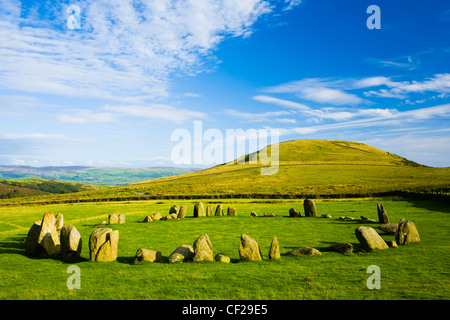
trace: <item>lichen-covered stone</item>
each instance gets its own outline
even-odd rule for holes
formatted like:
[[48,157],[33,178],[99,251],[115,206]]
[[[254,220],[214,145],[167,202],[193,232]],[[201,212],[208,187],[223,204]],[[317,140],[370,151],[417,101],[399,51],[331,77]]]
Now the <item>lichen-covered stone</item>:
[[372,251],[378,249],[387,249],[389,248],[385,242],[381,237],[376,231],[375,229],[368,227],[361,226],[355,229],[355,234],[358,240],[366,251]]
[[399,223],[398,228],[396,239],[398,245],[403,245],[413,243],[419,243],[420,239],[418,231],[414,223],[405,219],[401,219]]
[[73,225],[67,225],[62,227],[60,236],[61,248],[61,253],[63,261],[70,262],[75,261],[80,258],[82,247],[82,241],[81,236],[78,230]]
[[269,258],[272,259],[279,259],[280,257],[280,252],[279,243],[277,238],[275,234],[274,236],[269,250]]
[[192,261],[195,253],[193,248],[189,245],[182,245],[173,251],[169,256],[168,262],[170,263],[181,262]]
[[262,260],[262,257],[259,245],[254,239],[247,235],[243,234],[242,233],[241,238],[239,244],[239,255],[241,260]]
[[117,259],[118,246],[119,238],[119,231],[108,228],[101,228],[95,230],[90,236],[89,240],[90,258],[91,261],[101,261],[106,262],[113,261]]
[[196,239],[193,245],[194,253],[193,261],[195,262],[202,261],[213,261],[214,259],[213,251],[211,242],[209,236],[205,234]]
[[41,228],[38,240],[39,245],[44,249],[48,256],[54,256],[60,253],[60,242],[56,228],[55,223],[56,219],[53,213],[49,212],[49,213],[44,214],[41,224]]
[[309,247],[298,247],[300,248],[296,248],[286,253],[285,252],[285,256],[296,256],[303,255],[308,256],[317,255],[321,255],[320,251],[317,250],[317,249]]
[[206,216],[206,215],[203,203],[202,202],[198,202],[194,205],[194,209],[193,216],[196,217],[202,217]]
[[314,201],[310,199],[305,199],[303,204],[304,208],[305,216],[308,217],[316,217],[317,215],[316,205]]

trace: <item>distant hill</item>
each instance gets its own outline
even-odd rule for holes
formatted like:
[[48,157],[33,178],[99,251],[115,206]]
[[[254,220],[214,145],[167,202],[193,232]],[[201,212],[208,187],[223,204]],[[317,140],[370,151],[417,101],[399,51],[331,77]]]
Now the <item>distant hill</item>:
[[61,181],[96,185],[113,186],[125,185],[145,180],[194,172],[198,169],[186,169],[165,167],[145,168],[136,169],[128,168],[100,167],[68,166],[57,167],[53,166],[45,167],[15,166],[0,166],[0,179],[44,179]]

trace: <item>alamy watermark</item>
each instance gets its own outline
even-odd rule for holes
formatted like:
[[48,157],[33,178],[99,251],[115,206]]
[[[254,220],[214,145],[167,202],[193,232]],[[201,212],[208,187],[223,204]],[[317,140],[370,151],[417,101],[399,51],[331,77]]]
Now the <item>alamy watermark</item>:
[[68,278],[66,284],[67,284],[67,288],[71,290],[74,289],[81,289],[81,272],[80,268],[76,265],[71,265],[67,267],[66,273],[71,274]]
[[376,29],[381,29],[381,10],[379,6],[375,5],[371,5],[367,8],[366,12],[367,14],[371,14],[368,18],[366,22],[366,24],[367,28],[371,30]]
[[193,135],[188,129],[177,129],[171,134],[171,142],[179,142],[172,148],[171,155],[171,159],[174,164],[181,165],[181,164],[214,165],[222,164],[231,162],[237,159],[237,164],[261,164],[261,175],[273,175],[278,172],[279,162],[279,129],[248,129],[244,131],[243,129],[226,129],[225,134],[218,129],[211,128],[203,132],[203,125],[202,121],[194,121]]
[[71,30],[77,29],[81,29],[81,9],[79,6],[75,5],[71,5],[67,7],[66,12],[69,15],[66,21],[67,28]]
[[371,274],[368,278],[366,282],[367,288],[370,290],[377,289],[381,289],[381,271],[379,266],[375,265],[372,265],[367,268],[367,274]]

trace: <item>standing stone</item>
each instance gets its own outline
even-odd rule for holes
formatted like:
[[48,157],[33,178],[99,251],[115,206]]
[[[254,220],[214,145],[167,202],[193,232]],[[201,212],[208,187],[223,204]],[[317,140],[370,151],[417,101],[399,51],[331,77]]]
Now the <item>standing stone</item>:
[[286,256],[295,256],[304,255],[308,256],[317,255],[321,255],[320,251],[317,250],[317,249],[309,247],[298,247],[300,248],[296,248],[284,254]]
[[292,217],[300,217],[301,215],[299,211],[300,210],[294,209],[296,208],[293,208],[289,209],[289,216]]
[[153,213],[155,214],[151,215],[151,218],[154,220],[152,221],[157,221],[161,219],[162,217],[161,213],[160,212],[156,212],[158,213]]
[[62,214],[60,213],[56,215],[55,221],[55,225],[58,235],[60,235],[61,229],[63,227],[64,223],[64,219]]
[[27,255],[31,257],[34,257],[38,255],[41,248],[39,245],[38,241],[41,229],[41,225],[42,221],[35,221],[34,223],[29,230],[26,240],[25,245],[25,250]]
[[227,211],[227,215],[230,216],[237,216],[237,209],[234,207],[228,207]]
[[145,217],[143,222],[153,222],[153,220],[151,216],[149,215]]
[[376,249],[387,249],[389,248],[385,242],[376,231],[375,229],[368,227],[361,226],[355,229],[355,234],[358,240],[366,251],[372,251]]
[[181,206],[178,213],[177,218],[180,219],[185,218],[187,211],[187,206]]
[[173,251],[170,255],[168,261],[170,263],[192,261],[195,255],[194,250],[191,246],[187,245],[182,245]]
[[193,261],[195,262],[202,261],[213,261],[214,259],[213,251],[212,249],[212,245],[208,235],[206,234],[203,235],[196,239],[193,245],[194,253]]
[[119,231],[117,230],[113,231],[112,229],[108,228],[101,228],[95,230],[90,236],[89,240],[90,258],[91,261],[101,261],[106,262],[113,261],[117,259],[117,255],[119,238]]
[[120,214],[118,217],[118,223],[121,224],[125,224],[126,216],[125,214]]
[[386,212],[381,203],[377,203],[377,208],[379,223],[384,224],[389,224],[389,220]]
[[390,224],[381,224],[379,228],[383,231],[389,234],[396,234],[398,231],[398,224],[388,223]]
[[174,214],[178,215],[180,209],[178,205],[176,205],[172,206],[169,210],[169,214],[176,213]]
[[305,199],[303,204],[304,208],[305,216],[308,217],[315,217],[317,216],[317,212],[315,203],[313,200],[309,199]]
[[276,214],[274,213],[264,213],[264,217],[276,217]]
[[56,219],[53,213],[49,212],[49,213],[44,214],[41,224],[41,228],[38,240],[39,245],[42,247],[49,256],[53,256],[60,253],[60,241],[56,229],[55,223]]
[[326,252],[331,251],[341,253],[352,253],[353,251],[353,245],[349,243],[339,243],[326,247],[320,248],[321,253],[322,252]]
[[215,212],[215,216],[222,216],[223,214],[223,207],[220,203],[219,205],[217,205]]
[[279,259],[280,257],[280,253],[279,244],[276,236],[274,235],[269,251],[269,258],[272,259]]
[[67,262],[71,262],[75,261],[80,258],[82,247],[82,242],[81,235],[75,227],[71,225],[67,225],[62,227],[61,232],[61,239],[60,237],[62,259]]
[[230,258],[222,253],[218,253],[215,257],[214,260],[220,262],[226,263],[230,263]]
[[396,241],[399,245],[403,245],[413,243],[419,243],[420,239],[418,231],[414,223],[405,219],[401,219],[398,226],[398,231],[396,237]]
[[251,214],[249,214],[253,217],[257,217],[257,213],[255,211],[251,211]]
[[239,245],[239,255],[241,260],[262,260],[262,257],[259,245],[258,244],[254,239],[247,235],[243,234],[242,233]]
[[117,214],[113,213],[114,214],[110,214],[108,218],[108,223],[111,224],[118,224],[119,222],[119,216],[118,218]]
[[209,204],[208,204],[206,208],[206,216],[212,216],[214,215],[212,206]]
[[329,214],[323,214],[322,213],[321,218],[326,218],[330,219],[333,217]]
[[194,217],[204,217],[205,215],[205,211],[204,206],[202,202],[197,202],[194,206],[194,214],[193,212]]
[[152,250],[141,248],[139,248],[136,253],[135,256],[134,264],[145,262],[154,262],[161,261],[162,257],[161,252],[159,251]]

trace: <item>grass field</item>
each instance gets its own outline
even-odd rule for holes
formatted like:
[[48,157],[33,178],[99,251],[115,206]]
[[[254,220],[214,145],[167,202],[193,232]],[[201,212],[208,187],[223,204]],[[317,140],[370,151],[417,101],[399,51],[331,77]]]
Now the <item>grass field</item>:
[[[450,250],[449,237],[450,223],[448,203],[425,201],[398,201],[385,199],[323,200],[317,200],[318,214],[329,213],[333,219],[311,218],[289,218],[288,210],[293,207],[298,208],[303,215],[302,201],[245,199],[221,201],[225,209],[230,204],[238,209],[238,217],[214,217],[192,218],[193,201],[181,200],[23,206],[0,207],[0,299],[232,299],[269,299],[273,300],[308,299],[382,299],[390,300],[413,299],[450,299]],[[23,241],[31,225],[48,211],[64,214],[65,224],[72,224],[80,231],[83,241],[82,260],[77,263],[81,271],[81,289],[69,290],[66,285],[68,264],[56,259],[31,259],[24,255]],[[421,243],[372,252],[363,251],[354,234],[354,229],[361,224],[357,221],[342,221],[337,219],[343,215],[358,218],[362,215],[377,220],[376,204],[381,200],[391,221],[396,223],[403,217],[415,222],[421,237]],[[195,239],[205,233],[209,234],[215,254],[223,252],[232,259],[230,264],[215,262],[169,264],[164,262],[132,265],[137,248],[160,250],[165,259],[176,248],[183,244],[192,245]],[[106,219],[110,213],[126,213],[126,224],[110,226],[120,232],[119,248],[117,261],[105,263],[89,261],[88,239],[96,224]],[[301,257],[283,257],[279,260],[268,260],[268,252],[273,235],[277,236],[282,254],[296,247],[307,246],[318,248],[337,243],[352,243],[355,252],[351,254],[324,252],[321,256]],[[259,242],[264,260],[259,262],[240,262],[238,251],[239,239],[243,232]],[[173,204],[188,205],[188,215],[186,219],[141,223],[145,216],[159,211],[165,216]],[[381,290],[369,290],[366,285],[367,269],[371,265],[378,265],[381,271]],[[252,209],[261,215],[267,211],[284,217],[249,217]],[[395,236],[381,234],[384,239],[391,240]],[[369,224],[376,229],[380,224]],[[206,205],[211,200],[203,200]]]

